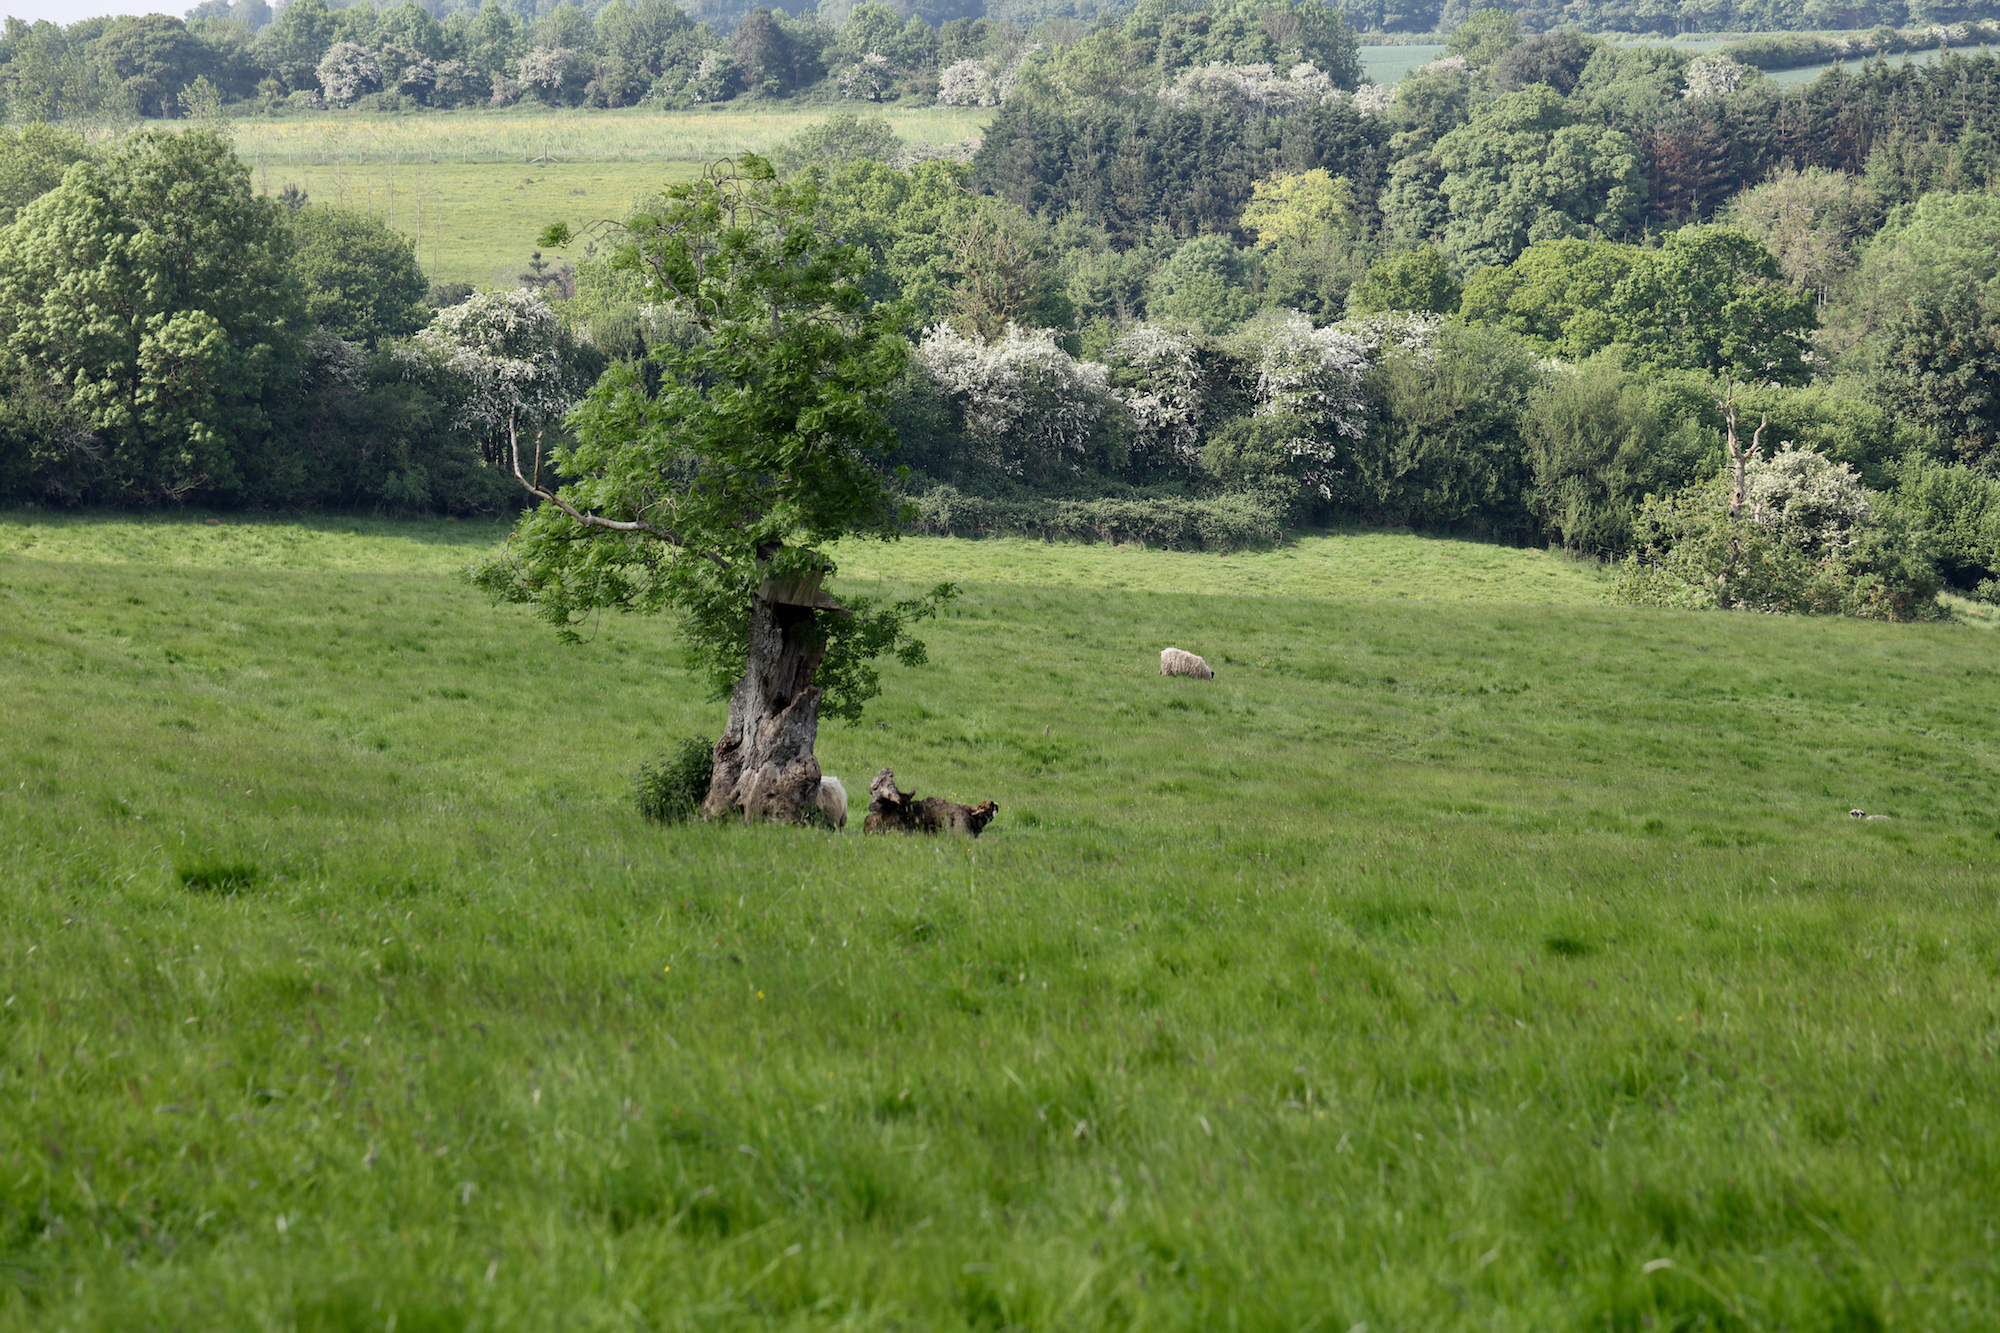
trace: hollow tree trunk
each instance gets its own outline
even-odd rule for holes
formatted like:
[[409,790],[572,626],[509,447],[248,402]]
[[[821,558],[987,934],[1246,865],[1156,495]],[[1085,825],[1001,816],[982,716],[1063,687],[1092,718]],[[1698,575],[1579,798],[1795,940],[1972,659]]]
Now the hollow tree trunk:
[[825,651],[824,637],[816,632],[812,607],[774,603],[757,594],[752,599],[746,671],[732,695],[726,730],[716,744],[710,791],[700,813],[710,820],[736,814],[749,821],[799,822],[815,798],[822,774],[814,754],[821,690],[811,683]]

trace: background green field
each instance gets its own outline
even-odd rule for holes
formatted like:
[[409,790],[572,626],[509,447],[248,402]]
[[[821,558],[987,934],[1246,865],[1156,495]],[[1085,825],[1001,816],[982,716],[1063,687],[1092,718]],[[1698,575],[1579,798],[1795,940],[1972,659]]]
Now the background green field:
[[[769,148],[844,107],[768,105],[757,109],[723,107],[679,112],[551,110],[471,111],[395,117],[334,113],[316,117],[246,118],[230,122],[235,144],[259,193],[277,193],[289,184],[305,189],[311,199],[370,211],[418,240],[424,267],[436,280],[497,287],[516,283],[540,230],[556,219],[578,222],[624,215],[639,198],[669,180],[690,177],[707,161]],[[885,116],[911,145],[956,143],[981,132],[994,113],[983,109],[870,107],[865,114]]]
[[[1393,83],[1415,69],[1446,55],[1445,45],[1403,45],[1361,46],[1360,51],[1365,80],[1372,83]],[[1787,86],[1808,82],[1839,64],[1851,72],[1869,63],[1865,58],[1772,72],[1766,76],[1778,85]],[[1759,34],[1731,33],[1718,36],[1689,36],[1672,39],[1668,44],[1701,53]],[[1939,57],[1936,50],[1909,53],[1907,58],[1919,65],[1931,64]],[[1905,56],[1886,57],[1891,64],[1899,63]],[[1972,52],[1977,47],[1962,47],[1961,52]]]
[[[1605,605],[1597,571],[1554,555],[1387,534],[1332,535],[1245,557],[925,540],[844,552],[844,593],[959,580],[966,594],[858,728],[827,727],[821,757],[856,796],[883,764],[921,792],[1000,801],[999,820],[977,843],[887,840],[800,830],[646,826],[628,808],[638,761],[722,716],[684,671],[667,625],[610,617],[570,648],[516,610],[489,608],[455,573],[501,536],[492,524],[69,519],[17,513],[0,522],[0,667],[12,723],[0,737],[0,1326],[21,1328],[1830,1329],[1980,1327],[2000,1308],[2000,941],[1993,638],[1966,627],[1641,612]],[[1159,678],[1165,643],[1206,653],[1215,683]]]

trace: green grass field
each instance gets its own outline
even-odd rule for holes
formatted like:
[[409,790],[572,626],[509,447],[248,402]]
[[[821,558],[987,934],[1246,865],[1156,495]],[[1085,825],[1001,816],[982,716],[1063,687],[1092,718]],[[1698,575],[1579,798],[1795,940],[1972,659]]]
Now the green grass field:
[[1382,84],[1396,82],[1415,69],[1444,56],[1447,50],[1443,44],[1411,44],[1405,45],[1362,46],[1360,50],[1364,79],[1367,83]]
[[604,218],[623,218],[640,198],[672,180],[689,178],[699,170],[694,163],[608,160],[548,164],[354,164],[302,165],[268,173],[269,193],[295,183],[315,201],[338,203],[373,213],[419,243],[419,259],[434,281],[466,282],[482,288],[513,286],[525,270],[537,236],[549,223],[562,219],[576,225]]
[[[842,108],[821,104],[731,106],[679,112],[508,109],[396,117],[335,113],[314,117],[247,117],[229,122],[238,153],[262,194],[298,184],[313,199],[371,211],[416,240],[421,222],[421,258],[436,280],[488,286],[513,285],[526,264],[535,236],[551,221],[623,216],[637,200],[669,179],[686,179],[702,163],[771,147]],[[979,134],[995,113],[985,109],[887,107],[861,112],[886,117],[909,144],[951,144]]]
[[[503,532],[489,523],[76,518],[0,515],[0,662],[13,718],[0,741],[0,1327],[27,1329],[1787,1329],[1976,1328],[2000,1312],[2000,940],[1994,639],[1974,628],[1635,611],[1606,604],[1597,572],[1554,555],[1387,534],[1337,534],[1237,557],[931,539],[847,552],[839,589],[891,591],[953,577],[966,593],[857,728],[827,727],[821,759],[857,796],[883,764],[921,793],[999,800],[1001,816],[977,843],[888,840],[793,829],[647,826],[628,807],[631,774],[664,744],[719,725],[660,623],[610,617],[572,648],[516,609],[492,609],[456,576]],[[1215,683],[1159,678],[1166,643],[1207,654]]]

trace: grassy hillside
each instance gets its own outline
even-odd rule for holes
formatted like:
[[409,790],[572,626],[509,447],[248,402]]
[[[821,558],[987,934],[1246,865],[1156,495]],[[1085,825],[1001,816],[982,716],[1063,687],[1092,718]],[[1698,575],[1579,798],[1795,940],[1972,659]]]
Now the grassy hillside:
[[419,243],[419,259],[434,281],[471,283],[480,287],[512,286],[526,269],[537,235],[553,220],[578,224],[626,215],[637,200],[671,180],[691,178],[700,168],[694,163],[614,160],[543,164],[310,164],[273,170],[264,175],[270,193],[295,183],[315,201],[338,203],[375,214]]
[[[0,740],[0,1264],[0,1327],[539,1328],[1829,1328],[1975,1326],[1998,1306],[2000,924],[1994,909],[2000,679],[1988,635],[1965,628],[1636,612],[1604,604],[1592,572],[1551,555],[1385,535],[1344,535],[1233,557],[924,540],[847,554],[845,588],[960,580],[967,594],[859,728],[828,727],[821,755],[855,795],[884,763],[920,792],[999,800],[1001,817],[976,844],[640,823],[625,788],[640,759],[721,717],[685,674],[665,625],[610,617],[577,649],[465,589],[453,573],[500,536],[490,524],[61,520],[15,513],[0,523],[0,666],[14,721]],[[1165,643],[1208,654],[1214,684],[1157,677]]]
[[[667,180],[692,176],[701,163],[750,151],[764,151],[840,108],[819,104],[766,104],[675,112],[510,109],[396,117],[333,113],[318,117],[254,118],[231,122],[236,148],[259,192],[274,193],[296,184],[317,201],[336,202],[378,214],[415,239],[422,218],[422,259],[436,279],[492,286],[515,282],[541,229],[559,217],[573,222],[624,215],[635,201]],[[977,108],[869,108],[869,113],[886,116],[909,144],[951,144],[980,133],[994,112]]]

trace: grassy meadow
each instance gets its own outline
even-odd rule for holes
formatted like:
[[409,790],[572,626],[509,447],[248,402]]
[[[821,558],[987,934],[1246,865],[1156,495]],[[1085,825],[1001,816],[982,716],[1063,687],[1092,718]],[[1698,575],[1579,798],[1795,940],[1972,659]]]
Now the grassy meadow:
[[[857,797],[884,764],[920,793],[999,801],[1001,816],[976,843],[859,837],[796,829],[645,825],[629,808],[638,763],[723,716],[683,668],[668,625],[610,616],[572,648],[515,608],[491,608],[458,574],[505,533],[492,523],[0,516],[0,663],[13,719],[0,744],[0,1329],[737,1329],[1830,1330],[1990,1326],[2000,1308],[1999,663],[1974,628],[1637,611],[1606,604],[1599,572],[1551,554],[1371,532],[1230,556],[925,539],[845,551],[837,590],[888,592],[954,578],[966,591],[857,727],[826,727],[821,760]],[[1206,654],[1216,682],[1160,679],[1156,653],[1169,643]]]
[[1364,81],[1373,84],[1395,83],[1412,71],[1445,55],[1446,47],[1439,43],[1401,45],[1362,45],[1360,53]]
[[[673,112],[510,109],[399,116],[328,113],[319,116],[247,117],[229,122],[237,150],[260,194],[297,184],[311,199],[371,211],[420,242],[420,257],[435,280],[490,287],[514,284],[532,250],[534,237],[551,221],[621,217],[636,200],[668,181],[693,176],[703,163],[749,151],[764,151],[846,106],[768,103]],[[912,145],[949,145],[980,134],[994,113],[989,108],[865,108],[862,112],[887,118]]]

